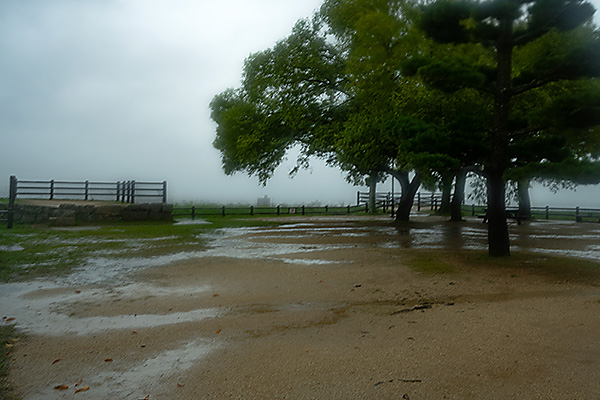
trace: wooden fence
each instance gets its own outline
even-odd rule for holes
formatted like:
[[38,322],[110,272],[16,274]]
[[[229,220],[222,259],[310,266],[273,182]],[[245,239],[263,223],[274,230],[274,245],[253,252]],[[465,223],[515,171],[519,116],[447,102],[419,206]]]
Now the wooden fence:
[[367,211],[366,206],[338,206],[334,207],[326,206],[322,207],[304,206],[294,207],[281,206],[271,207],[257,207],[251,206],[247,207],[231,206],[220,206],[216,207],[202,206],[178,207],[174,207],[172,214],[174,218],[182,217],[195,219],[196,217],[209,216],[217,216],[248,215],[252,216],[259,215],[316,215],[320,214],[327,215],[347,215],[359,212],[363,212]]
[[7,208],[0,211],[0,220],[5,221],[8,228],[12,228],[14,215],[14,205],[17,198],[30,199],[59,200],[82,200],[86,201],[97,200],[108,200],[126,203],[135,203],[141,199],[145,201],[152,200],[167,203],[167,182],[138,182],[134,180],[111,182],[77,181],[65,181],[51,180],[47,181],[35,180],[18,180],[16,176],[11,176],[9,183],[9,200]]
[[[423,209],[429,209],[432,211],[437,211],[441,203],[442,195],[441,193],[419,193],[416,194],[414,201],[414,205],[419,212]],[[376,192],[376,208],[381,209],[385,212],[393,210],[395,205],[399,204],[401,198],[400,194],[393,194],[390,192]],[[369,200],[369,192],[359,192],[357,194],[357,206],[368,206]]]
[[53,180],[45,181],[23,180],[18,180],[15,176],[11,176],[11,188],[14,188],[10,196],[15,198],[46,199],[51,200],[58,199],[81,200],[106,200],[119,201],[123,203],[135,203],[137,198],[147,199],[151,198],[166,203],[167,197],[167,185],[166,181],[160,182],[138,182],[134,180],[111,182],[77,181],[63,181]]

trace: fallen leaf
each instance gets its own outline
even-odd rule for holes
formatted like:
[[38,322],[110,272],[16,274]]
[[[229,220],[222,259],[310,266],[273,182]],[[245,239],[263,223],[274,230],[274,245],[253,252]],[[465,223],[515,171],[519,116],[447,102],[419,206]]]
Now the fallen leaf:
[[176,385],[179,387],[183,387],[186,385],[179,383]]
[[81,290],[75,290],[76,295],[77,294],[80,294],[81,292]]
[[63,359],[59,358],[57,359],[56,359],[52,362],[52,366],[53,365],[57,363]]
[[216,332],[216,334],[219,334],[221,331],[221,329],[218,329]]
[[219,297],[219,294],[214,294],[213,297]]
[[114,360],[111,358],[107,358],[103,361],[107,362],[111,362]]
[[168,309],[168,311],[172,311],[174,309],[172,307]]
[[13,317],[9,317],[8,319],[7,317],[5,321],[8,322],[14,321],[16,319]]
[[89,390],[89,386],[85,386],[80,388],[79,388],[75,390],[75,393],[84,392],[82,391],[87,391]]
[[62,385],[58,385],[53,387],[55,388],[52,389],[59,390],[66,390],[70,387],[68,385],[64,384]]
[[133,330],[132,333],[133,334],[137,334],[137,331]]
[[11,348],[15,345],[7,343],[6,342],[5,347],[10,348]]

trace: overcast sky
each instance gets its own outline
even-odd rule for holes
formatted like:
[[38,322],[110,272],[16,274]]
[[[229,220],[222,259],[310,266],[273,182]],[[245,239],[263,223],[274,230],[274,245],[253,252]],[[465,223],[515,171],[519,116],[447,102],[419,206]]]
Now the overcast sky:
[[[244,59],[250,54],[273,46],[276,41],[287,36],[297,19],[311,16],[322,2],[318,0],[0,0],[0,196],[7,196],[8,176],[15,175],[21,179],[97,180],[108,181],[131,179],[169,182],[169,201],[255,202],[257,197],[270,196],[275,203],[320,201],[324,204],[346,204],[354,202],[357,188],[345,183],[343,174],[315,160],[312,171],[303,171],[292,180],[286,172],[293,166],[294,156],[280,168],[265,188],[259,186],[257,179],[240,174],[228,178],[222,171],[219,152],[211,146],[215,135],[215,125],[210,118],[208,104],[215,95],[228,88],[239,86]],[[588,189],[576,192],[590,200],[594,192]],[[600,197],[591,202],[600,208]],[[387,184],[380,190],[388,191],[392,188]],[[534,202],[547,203],[534,197]]]

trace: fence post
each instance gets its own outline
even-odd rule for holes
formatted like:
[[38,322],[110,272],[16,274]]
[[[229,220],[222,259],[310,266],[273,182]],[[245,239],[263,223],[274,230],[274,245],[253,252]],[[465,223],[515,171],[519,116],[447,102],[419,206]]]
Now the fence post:
[[54,180],[51,180],[50,183],[50,200],[52,200],[54,196]]
[[325,213],[328,213],[328,205],[326,205],[325,208]]
[[253,216],[254,214],[254,206],[251,206],[250,209],[250,215]]
[[86,180],[85,183],[85,193],[84,197],[86,201],[88,200],[89,190],[89,180]]
[[135,180],[132,180],[131,183],[131,202],[132,204],[135,203]]
[[475,206],[473,203],[471,207],[472,215],[473,216],[475,216]]
[[7,229],[12,229],[13,225],[14,217],[14,204],[16,199],[17,193],[17,180],[16,176],[10,176],[9,185],[9,201],[8,206],[7,225]]
[[191,208],[191,217],[193,221],[195,218],[195,207],[194,204]]
[[224,217],[226,213],[225,210],[225,206],[222,206],[222,216]]
[[351,208],[349,204],[347,207],[347,214],[351,214]]
[[305,215],[305,207],[303,204],[302,209],[302,215]]
[[575,218],[576,222],[581,222],[582,220],[581,216],[580,215],[580,208],[578,205],[575,210]]
[[419,193],[421,192],[417,193],[417,209],[420,213],[421,209],[421,193]]
[[357,203],[356,203],[358,207],[360,204],[360,191],[357,191]]
[[280,207],[282,206],[278,205],[277,208],[277,214],[279,217],[280,213]]
[[431,195],[431,199],[430,204],[431,211],[435,210],[434,209],[434,194],[432,191]]
[[549,207],[547,204],[545,211],[546,219],[549,219]]
[[167,203],[167,181],[163,181],[163,196],[162,200],[163,203]]

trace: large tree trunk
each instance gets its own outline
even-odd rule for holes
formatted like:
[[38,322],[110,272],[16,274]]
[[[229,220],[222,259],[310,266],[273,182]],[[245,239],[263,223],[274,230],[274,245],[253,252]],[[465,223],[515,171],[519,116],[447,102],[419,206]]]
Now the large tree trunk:
[[464,196],[466,181],[467,172],[460,170],[456,175],[456,182],[454,191],[454,195],[452,199],[451,206],[451,221],[462,221],[462,205],[464,201]]
[[376,199],[377,177],[377,173],[373,173],[368,177],[369,190],[368,213],[371,214],[375,214],[377,213],[376,204]]
[[421,184],[421,179],[419,174],[415,174],[412,180],[409,180],[409,176],[407,172],[391,171],[387,171],[399,181],[402,189],[401,197],[396,214],[396,221],[409,221],[410,217],[410,213],[414,202],[414,198]]
[[506,220],[505,203],[505,183],[501,176],[488,176],[488,208],[487,212],[488,222],[488,234],[489,256],[494,257],[510,256],[510,247],[508,229]]
[[443,178],[442,183],[442,197],[440,207],[437,213],[440,215],[447,215],[451,213],[451,197],[452,187],[453,175],[450,175]]
[[489,256],[494,257],[510,256],[510,247],[505,208],[505,183],[503,177],[505,171],[510,128],[509,119],[511,92],[512,53],[513,49],[512,32],[514,20],[510,17],[500,20],[500,27],[501,33],[496,44],[497,52],[497,78],[494,96],[494,128],[492,132],[490,160],[486,170],[488,178],[488,236]]
[[520,218],[527,219],[531,218],[531,201],[529,193],[529,185],[530,179],[522,179],[517,182],[517,192],[519,204],[519,209],[518,213]]

